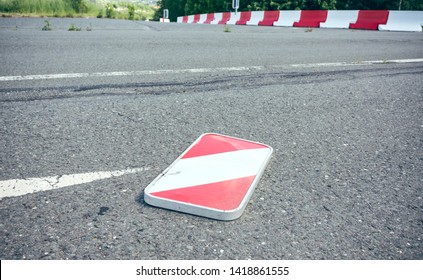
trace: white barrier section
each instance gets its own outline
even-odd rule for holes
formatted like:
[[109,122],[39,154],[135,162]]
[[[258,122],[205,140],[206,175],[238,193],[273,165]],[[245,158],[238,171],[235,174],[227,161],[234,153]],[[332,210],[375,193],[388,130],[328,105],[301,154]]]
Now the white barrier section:
[[251,16],[250,20],[246,22],[246,25],[253,25],[258,26],[258,23],[263,20],[264,16],[264,11],[253,11],[252,13],[251,11]]
[[188,18],[187,23],[193,23],[194,19],[194,15],[189,15]]
[[182,23],[182,21],[183,17],[177,17],[177,23]]
[[326,22],[322,23],[320,23],[320,28],[344,28],[348,29],[350,24],[351,23],[355,23],[357,20],[359,11],[357,10],[329,10]]
[[423,24],[423,11],[389,11],[388,20],[386,24],[380,24],[378,28],[379,30],[394,31],[410,31],[421,32]]
[[225,24],[230,24],[235,25],[238,20],[240,19],[241,13],[242,12],[237,12],[236,15],[233,11],[231,14],[230,20]]
[[215,13],[214,16],[214,20],[209,23],[211,24],[218,24],[218,22],[222,20],[222,13]]
[[292,27],[294,23],[300,20],[301,12],[300,10],[296,10],[288,11],[281,10],[280,13],[279,20],[273,23],[274,26],[279,26]]
[[199,19],[198,24],[203,24],[206,20],[207,18],[207,14],[201,14]]

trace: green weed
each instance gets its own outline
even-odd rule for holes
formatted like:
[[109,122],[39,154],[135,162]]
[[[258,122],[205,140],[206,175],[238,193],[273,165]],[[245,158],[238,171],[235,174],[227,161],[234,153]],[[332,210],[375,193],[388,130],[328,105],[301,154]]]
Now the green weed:
[[52,26],[49,20],[45,20],[45,24],[42,29],[44,31],[50,31],[52,30]]
[[131,5],[128,5],[128,19],[130,20],[134,20],[135,18],[135,6],[133,4],[129,4]]
[[71,25],[68,30],[69,31],[81,31],[82,29],[74,24],[71,24]]

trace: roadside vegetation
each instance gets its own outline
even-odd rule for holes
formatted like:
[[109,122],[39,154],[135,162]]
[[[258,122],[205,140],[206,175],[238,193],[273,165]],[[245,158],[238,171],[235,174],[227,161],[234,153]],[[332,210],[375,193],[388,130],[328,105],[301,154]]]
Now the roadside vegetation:
[[33,17],[86,17],[109,18],[136,20],[149,20],[154,18],[155,8],[146,4],[120,1],[109,0],[111,2],[91,0],[0,0],[0,15],[4,17],[18,16]]

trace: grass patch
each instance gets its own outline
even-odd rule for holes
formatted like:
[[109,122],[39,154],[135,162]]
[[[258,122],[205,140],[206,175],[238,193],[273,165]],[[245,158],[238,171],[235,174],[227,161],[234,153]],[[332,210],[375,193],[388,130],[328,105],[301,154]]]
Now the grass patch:
[[[79,13],[82,16],[86,15],[88,16],[98,9],[96,4],[83,0],[0,0],[0,13],[7,13],[24,16],[64,17],[72,17]],[[75,4],[76,2],[80,3],[80,7],[75,10]]]
[[224,28],[223,32],[224,31],[226,33],[232,32],[231,31],[231,30],[229,26],[225,25]]
[[149,20],[153,19],[156,10],[152,7],[144,4],[138,4],[123,2],[117,2],[115,3],[107,3],[104,8],[99,11],[97,18],[103,18],[101,17],[117,19],[142,20]]
[[129,2],[110,0],[111,3],[101,4],[99,3],[105,3],[98,1],[94,2],[90,0],[0,0],[0,14],[2,17],[13,16],[36,17],[87,17],[100,18],[104,17],[121,19],[140,20],[153,19],[155,11],[154,7],[143,4]]

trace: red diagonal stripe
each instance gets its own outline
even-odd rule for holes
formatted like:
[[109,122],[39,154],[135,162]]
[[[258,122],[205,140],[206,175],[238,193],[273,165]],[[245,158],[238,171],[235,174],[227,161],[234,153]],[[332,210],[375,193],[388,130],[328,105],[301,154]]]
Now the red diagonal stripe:
[[159,192],[151,193],[151,195],[180,202],[188,203],[204,207],[207,207],[220,210],[234,210],[240,205],[252,183],[255,177],[255,175],[241,178],[212,183],[201,185],[182,188]]
[[267,146],[243,140],[235,139],[231,137],[227,137],[222,135],[212,134],[206,134],[188,151],[182,156],[182,159],[188,158],[208,155],[234,151],[250,149],[267,148]]

